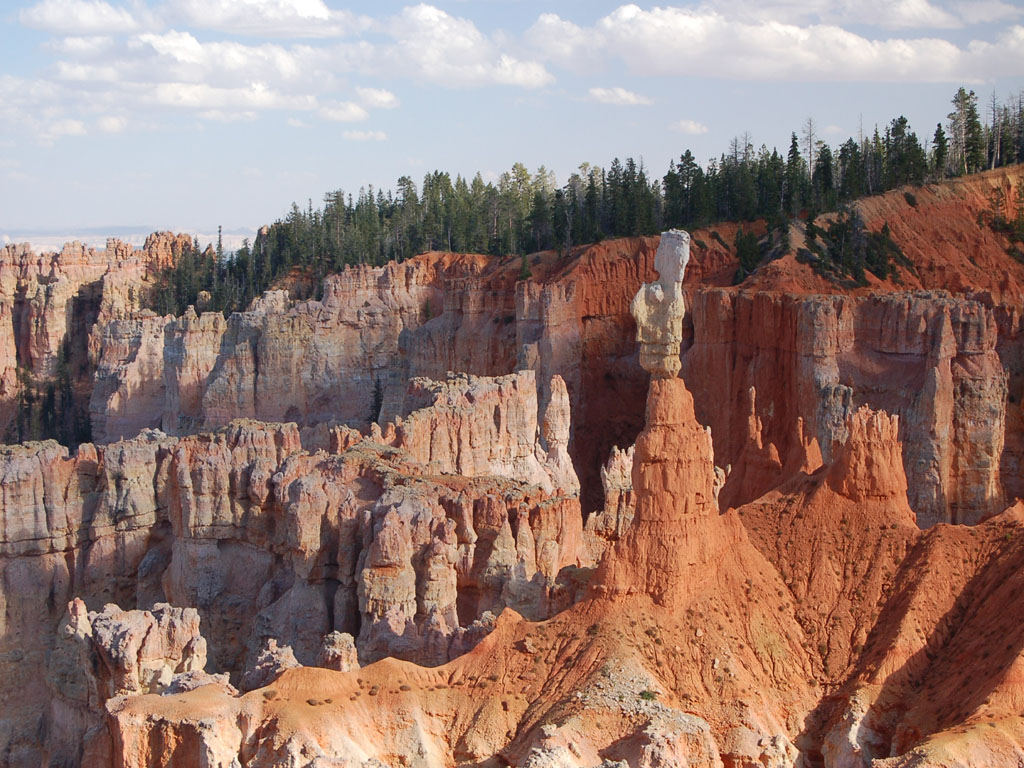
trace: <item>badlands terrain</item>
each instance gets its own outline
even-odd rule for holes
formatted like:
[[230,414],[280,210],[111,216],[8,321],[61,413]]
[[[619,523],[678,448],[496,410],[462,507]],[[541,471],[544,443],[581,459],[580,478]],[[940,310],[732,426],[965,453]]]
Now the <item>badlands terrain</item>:
[[414,767],[693,768],[939,768],[1024,766],[1024,387],[1024,265],[1008,254],[1008,240],[980,221],[996,188],[1011,202],[1024,182],[1020,166],[862,200],[856,204],[869,230],[887,227],[906,259],[886,281],[835,282],[801,258],[806,226],[790,225],[790,249],[736,285],[735,224],[535,254],[523,281],[519,259],[433,252],[383,267],[352,267],[325,279],[320,300],[298,298],[286,282],[231,317],[191,310],[176,318],[147,310],[157,273],[188,247],[189,237],[158,232],[139,251],[112,240],[103,251],[70,244],[59,253],[36,254],[23,245],[0,249],[0,432],[17,436],[32,391],[51,383],[92,441],[68,447],[51,440],[0,446],[0,766]]

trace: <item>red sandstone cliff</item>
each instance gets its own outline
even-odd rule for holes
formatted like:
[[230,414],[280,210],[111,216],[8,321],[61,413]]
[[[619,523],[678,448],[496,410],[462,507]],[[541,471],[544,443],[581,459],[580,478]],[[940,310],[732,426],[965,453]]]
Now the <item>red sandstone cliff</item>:
[[[180,435],[243,417],[311,423],[335,418],[356,423],[400,413],[407,380],[419,375],[442,380],[448,371],[497,376],[522,367],[538,370],[540,383],[562,375],[576,416],[569,450],[582,479],[585,511],[602,506],[598,469],[614,445],[629,445],[639,430],[645,381],[637,366],[628,303],[640,282],[650,277],[656,239],[611,241],[566,255],[542,254],[533,257],[534,279],[516,283],[518,264],[484,257],[428,254],[397,266],[350,269],[326,282],[324,301],[291,303],[283,293],[271,294],[228,320],[209,314],[178,319],[139,318],[96,327],[97,375],[92,401],[94,438],[102,441],[135,434],[144,425]],[[1023,450],[1018,409],[1006,406],[1024,399],[1019,313],[995,302],[1015,299],[1004,277],[1024,270],[1005,254],[1005,243],[976,221],[994,184],[1014,189],[1021,172],[1011,168],[916,191],[913,207],[900,190],[858,203],[870,228],[889,222],[895,239],[922,270],[900,272],[900,284],[878,282],[849,296],[789,256],[761,267],[740,289],[710,288],[729,284],[736,264],[721,241],[731,242],[733,231],[694,233],[694,258],[685,285],[693,307],[684,366],[702,423],[712,425],[718,466],[737,465],[747,440],[747,390],[756,387],[764,438],[786,459],[797,417],[827,457],[851,410],[862,404],[901,415],[912,504],[923,525],[940,521],[977,522],[1020,494],[1015,467]],[[723,504],[743,503],[770,488],[747,479],[743,494],[739,475],[727,487]],[[959,271],[974,276],[969,284],[943,278]],[[975,293],[896,292],[917,287]]]
[[[533,280],[517,282],[518,262],[430,253],[401,265],[352,269],[327,280],[322,301],[292,302],[282,290],[258,299],[247,313],[160,318],[141,310],[147,261],[114,244],[102,256],[67,247],[59,256],[36,259],[22,249],[4,249],[0,313],[8,312],[11,336],[0,335],[0,396],[17,397],[19,365],[45,380],[69,338],[82,339],[96,376],[79,384],[92,397],[93,428],[101,447],[83,446],[75,455],[51,443],[5,448],[0,516],[0,658],[11,684],[0,693],[0,754],[11,764],[69,759],[85,747],[95,764],[362,765],[370,759],[439,765],[496,760],[518,765],[1010,765],[1024,754],[1016,672],[1020,647],[1014,602],[1022,519],[1003,508],[1022,494],[1024,351],[1019,304],[1022,268],[1005,255],[1005,242],[976,222],[994,184],[1015,190],[1020,170],[996,172],[914,191],[914,204],[900,191],[858,203],[870,228],[886,223],[917,268],[899,279],[846,292],[787,255],[730,288],[736,262],[709,233],[693,233],[694,255],[682,286],[690,313],[672,338],[682,345],[682,379],[657,378],[647,385],[629,301],[653,277],[656,237],[532,257]],[[189,675],[183,653],[196,628],[147,644],[115,645],[93,626],[179,627],[156,603],[196,608],[210,668],[233,674],[228,683]],[[127,698],[108,698],[102,718],[84,705],[111,680],[135,680]],[[93,611],[67,617],[71,638],[53,654],[66,602],[81,595]],[[352,666],[343,649],[357,647],[363,663],[386,658],[359,671],[335,672],[296,665]],[[142,678],[117,648],[146,648]],[[380,404],[385,423],[362,435],[338,422],[367,424]],[[153,263],[174,257],[173,245],[148,247]],[[617,456],[597,480],[613,445],[636,447]],[[80,673],[108,658],[108,677]],[[582,479],[586,533],[574,478]],[[230,423],[241,416],[288,424]]]

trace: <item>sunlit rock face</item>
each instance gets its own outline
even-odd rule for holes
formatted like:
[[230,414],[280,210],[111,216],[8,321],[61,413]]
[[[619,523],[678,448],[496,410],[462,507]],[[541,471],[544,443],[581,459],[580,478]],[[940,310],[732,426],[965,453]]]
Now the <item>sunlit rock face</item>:
[[0,319],[0,409],[12,414],[24,383],[54,381],[69,343],[81,352],[74,397],[90,402],[95,442],[68,449],[50,440],[0,449],[0,704],[0,763],[12,765],[516,765],[899,766],[1014,766],[1024,755],[1018,668],[1024,641],[1016,607],[1024,565],[1021,493],[1024,269],[976,218],[991,186],[1020,183],[1006,171],[915,190],[915,207],[899,192],[858,203],[869,228],[887,223],[915,267],[856,289],[831,283],[789,253],[766,263],[736,287],[735,225],[528,256],[532,278],[519,281],[519,259],[434,253],[382,268],[358,267],[327,279],[320,301],[296,301],[274,289],[231,318],[198,307],[177,318],[144,310],[155,267],[175,259],[180,237],[156,237],[144,255],[113,243],[102,254],[75,246],[42,258],[15,246],[0,256]]

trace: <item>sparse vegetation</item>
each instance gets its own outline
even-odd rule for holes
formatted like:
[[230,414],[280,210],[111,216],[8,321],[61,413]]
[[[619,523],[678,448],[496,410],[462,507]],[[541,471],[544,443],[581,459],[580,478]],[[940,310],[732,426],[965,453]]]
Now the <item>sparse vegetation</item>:
[[1020,262],[1024,262],[1024,185],[1019,185],[1014,196],[1012,214],[1007,216],[1007,197],[1005,191],[1000,188],[994,189],[990,196],[988,209],[980,213],[978,219],[979,225],[990,227],[993,231],[1005,236],[1009,242],[1007,253]]
[[878,233],[867,230],[859,213],[856,208],[843,208],[835,219],[822,228],[809,219],[807,223],[807,248],[798,250],[797,260],[809,264],[820,274],[838,283],[853,286],[867,285],[866,271],[883,280],[897,275],[897,264],[914,270],[912,264],[892,238],[888,225],[884,224]]
[[529,280],[532,276],[532,272],[525,253],[521,257],[521,262],[519,276],[519,280]]

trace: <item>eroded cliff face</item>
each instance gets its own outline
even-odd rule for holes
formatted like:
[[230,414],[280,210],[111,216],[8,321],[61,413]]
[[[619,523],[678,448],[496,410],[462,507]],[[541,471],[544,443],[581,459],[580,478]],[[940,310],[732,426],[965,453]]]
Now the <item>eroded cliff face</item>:
[[[711,440],[696,419],[685,383],[678,379],[656,379],[650,389],[647,426],[637,441],[632,481],[638,515],[619,544],[606,550],[587,596],[545,622],[531,622],[507,608],[481,643],[443,667],[429,668],[388,659],[345,673],[287,663],[276,668],[264,687],[243,695],[216,680],[192,691],[106,700],[106,726],[89,742],[114,765],[138,766],[207,764],[372,766],[379,763],[444,766],[492,760],[527,766],[677,765],[864,766],[1012,765],[1023,753],[1016,668],[1021,651],[1012,604],[1024,525],[1016,508],[976,527],[938,526],[922,534],[906,501],[897,418],[863,408],[851,415],[835,459],[735,513],[717,514]],[[990,648],[996,633],[1007,642]]]
[[9,245],[0,250],[0,432],[10,441],[41,432],[41,425],[57,409],[63,422],[60,431],[71,439],[88,434],[89,420],[88,408],[95,362],[90,334],[116,316],[128,314],[140,308],[155,272],[173,262],[191,243],[189,236],[166,233],[151,234],[140,251],[116,239],[109,239],[103,251],[88,248],[77,242],[66,244],[60,253],[34,254],[27,244]]
[[[556,374],[564,379],[575,415],[568,449],[581,478],[585,513],[603,507],[599,470],[613,447],[631,445],[642,423],[646,378],[639,367],[629,304],[639,284],[652,276],[657,238],[612,241],[561,256],[551,253],[532,256],[533,279],[517,282],[518,262],[478,256],[427,254],[400,265],[352,268],[325,281],[323,301],[291,303],[284,292],[271,292],[228,320],[210,313],[167,320],[139,315],[97,326],[93,333],[97,373],[91,404],[93,436],[99,442],[131,436],[146,425],[177,435],[222,426],[235,417],[308,424],[335,419],[358,426],[402,414],[408,380],[420,376],[443,380],[448,371],[494,376],[525,368],[537,371],[543,403],[546,383]],[[911,505],[922,524],[980,521],[1020,495],[1015,468],[1021,448],[1019,411],[1022,363],[1019,313],[1010,306],[1022,267],[1006,256],[1004,242],[976,221],[995,185],[1012,197],[1020,172],[1012,168],[917,191],[913,207],[900,190],[858,204],[869,227],[888,224],[916,267],[899,271],[900,284],[873,282],[869,288],[843,292],[788,256],[762,267],[738,289],[719,287],[731,283],[736,261],[722,243],[732,241],[735,227],[693,233],[693,259],[683,287],[694,310],[686,320],[683,364],[701,422],[713,427],[718,467],[740,465],[748,438],[748,389],[757,390],[757,416],[782,465],[790,452],[797,418],[828,458],[849,413],[862,404],[901,415]],[[760,480],[739,472],[724,491],[725,506],[748,502],[778,483],[765,464]],[[949,278],[959,271],[972,276],[969,282]]]
[[[661,267],[661,287],[642,291],[656,309],[636,312],[641,324],[642,361],[651,375],[645,425],[632,451],[619,452],[605,469],[606,488],[632,500],[632,519],[622,524],[605,509],[606,524],[588,529],[594,539],[611,538],[581,599],[544,622],[531,622],[507,607],[486,639],[448,664],[432,669],[389,658],[345,674],[281,661],[265,687],[242,695],[217,684],[178,694],[106,701],[110,759],[117,766],[184,765],[201,759],[212,765],[454,765],[496,762],[528,766],[788,766],[941,766],[1014,764],[1023,754],[1017,668],[1022,648],[1012,604],[1024,525],[1016,507],[974,527],[938,525],[922,532],[909,502],[902,417],[866,406],[848,409],[824,453],[817,436],[798,419],[783,454],[768,440],[755,389],[747,390],[741,470],[766,483],[775,466],[777,487],[735,510],[720,513],[722,485],[712,433],[699,422],[686,379],[677,378],[681,301],[667,301],[676,278]],[[402,536],[388,534],[372,557],[399,581],[411,555],[401,551]],[[451,455],[451,435],[443,435],[430,457]],[[398,439],[400,427],[381,432],[384,441]],[[334,432],[328,439],[343,443],[348,432]]]
[[[762,495],[785,479],[784,465],[793,452],[802,450],[794,427],[800,422],[803,436],[815,437],[825,459],[831,460],[834,443],[844,441],[847,417],[862,404],[899,416],[910,503],[923,527],[940,522],[974,523],[1004,508],[1007,495],[1000,467],[1007,435],[1008,376],[999,352],[998,312],[981,301],[939,293],[901,293],[862,297],[834,296],[805,297],[757,292],[713,290],[695,294],[693,343],[684,360],[684,374],[694,389],[700,419],[711,426],[719,465],[735,467],[723,490],[722,504],[735,507]],[[748,447],[752,438],[774,455],[754,462]],[[757,392],[752,415],[750,388]],[[751,414],[761,426],[750,428]]]
[[[429,253],[398,266],[350,269],[325,281],[322,301],[292,301],[285,290],[268,292],[245,313],[159,317],[143,309],[147,279],[129,251],[101,269],[71,247],[53,262],[85,280],[77,290],[33,277],[28,254],[17,255],[9,339],[0,333],[0,395],[20,390],[18,366],[37,360],[39,378],[71,337],[89,356],[79,389],[89,395],[96,443],[70,451],[52,442],[4,447],[0,456],[0,676],[0,764],[377,766],[381,765],[669,766],[1002,766],[1024,758],[1015,594],[1024,520],[1013,502],[1023,493],[1024,395],[1020,265],[1006,257],[1004,241],[976,223],[992,185],[1017,188],[1019,169],[917,191],[914,205],[899,191],[858,204],[871,228],[886,222],[915,265],[890,282],[845,291],[786,255],[734,287],[733,228],[613,242],[530,257],[531,280],[518,280],[519,260]],[[74,320],[57,342],[60,313]]]
[[[267,678],[242,674],[268,665],[262,659],[269,643],[288,648],[296,663],[316,664],[326,636],[338,631],[353,636],[363,664],[388,656],[434,666],[470,649],[493,628],[494,617],[507,607],[538,621],[571,604],[581,587],[579,568],[586,565],[577,480],[565,453],[569,423],[564,384],[556,380],[549,389],[561,393],[539,414],[534,373],[529,371],[498,380],[461,378],[434,386],[422,381],[411,397],[430,399],[385,434],[363,435],[342,425],[301,431],[294,425],[238,421],[219,431],[177,439],[149,429],[136,438],[96,448],[86,443],[73,455],[53,441],[4,448],[0,460],[0,616],[0,656],[5,684],[0,703],[0,753],[11,766],[38,762],[41,747],[52,761],[75,760],[104,700],[169,685],[174,675],[211,669],[228,674],[235,685]],[[91,659],[90,639],[104,622],[75,602],[66,632],[54,631],[72,598],[108,615],[120,608],[167,612],[159,603],[188,607],[189,634],[202,622],[202,650],[169,652],[120,650],[100,666],[113,669],[121,658],[141,668],[117,671],[106,695],[87,693],[95,681],[74,682],[86,693],[65,695],[51,710],[54,693],[44,674],[57,637],[81,638],[64,656]],[[506,415],[504,429],[494,427],[498,413]],[[477,449],[473,459],[454,447]]]
[[[287,669],[268,687],[241,697],[215,687],[156,698],[136,697],[107,702],[114,763],[145,766],[163,760],[186,762],[201,756],[213,765],[228,765],[235,759],[252,765],[299,764],[372,765],[379,762],[442,766],[498,760],[515,765],[595,765],[624,759],[631,765],[785,765],[798,758],[790,736],[815,698],[811,664],[788,600],[777,601],[785,586],[747,537],[737,514],[717,515],[711,438],[694,416],[692,400],[682,379],[661,377],[651,383],[647,425],[637,443],[633,473],[637,515],[618,546],[606,550],[587,597],[545,622],[530,622],[509,608],[498,618],[493,632],[468,653],[433,671],[390,659],[344,674],[306,667]],[[678,333],[674,338],[675,353],[660,353],[660,360],[678,359]]]

